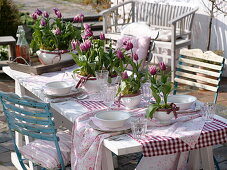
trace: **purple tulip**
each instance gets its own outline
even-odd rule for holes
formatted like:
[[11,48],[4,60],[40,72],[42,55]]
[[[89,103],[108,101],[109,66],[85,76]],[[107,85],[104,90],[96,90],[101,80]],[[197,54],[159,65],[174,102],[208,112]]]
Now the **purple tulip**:
[[90,48],[91,48],[91,40],[85,40],[84,45],[87,50]]
[[82,23],[84,19],[84,15],[82,14],[79,15],[80,19],[80,20],[78,21]]
[[80,45],[79,41],[77,39],[76,41],[74,40],[73,39],[71,43],[72,49],[76,49],[76,47]]
[[40,15],[38,16],[42,15],[42,11],[41,10],[37,8],[35,12],[36,14],[37,12],[37,15]]
[[127,71],[124,71],[122,74],[122,78],[123,80],[128,79],[128,76]]
[[117,57],[120,59],[124,58],[124,56],[121,50],[117,50]]
[[125,50],[127,50],[127,51],[132,49],[133,48],[133,44],[129,41],[128,41],[125,46]]
[[84,29],[87,30],[91,30],[91,26],[88,24],[84,24]]
[[164,62],[160,62],[162,63],[159,63],[160,69],[163,71],[167,70],[166,69],[166,64],[165,66]]
[[40,24],[42,26],[46,26],[46,21],[43,19],[41,19]]
[[57,8],[53,8],[55,15],[57,15],[57,12],[60,10]]
[[77,15],[73,18],[73,22],[79,22],[80,20],[80,19],[79,15]]
[[90,30],[85,30],[84,40],[85,39],[89,37],[93,36],[93,32]]
[[138,61],[139,58],[137,54],[135,52],[133,55],[133,59],[136,61]]
[[53,33],[56,35],[60,35],[61,34],[61,30],[59,28],[55,28],[57,29],[53,30]]
[[102,32],[101,31],[99,38],[100,36],[100,40],[105,40],[105,34]]
[[157,72],[156,66],[154,65],[150,67],[149,66],[149,71],[151,75],[155,75]]
[[37,16],[38,18],[37,13],[33,12],[35,13],[32,13],[31,18],[32,16],[33,20],[37,20]]
[[56,12],[57,18],[62,18],[62,15],[60,11],[58,11]]
[[84,43],[83,43],[81,44],[80,45],[80,50],[83,51],[87,51],[87,49]]
[[45,18],[49,18],[49,14],[46,10],[45,12],[44,10],[43,15]]

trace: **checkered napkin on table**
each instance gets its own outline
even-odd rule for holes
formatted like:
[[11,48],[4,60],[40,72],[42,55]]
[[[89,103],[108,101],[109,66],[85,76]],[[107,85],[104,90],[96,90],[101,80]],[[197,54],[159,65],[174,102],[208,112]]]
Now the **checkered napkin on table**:
[[[227,124],[215,118],[213,122],[206,122],[202,129],[198,139],[197,142],[190,146],[191,145],[187,143],[187,139],[191,137],[190,136],[186,137],[186,140],[184,141],[185,136],[173,135],[174,137],[171,136],[151,135],[146,136],[146,138],[138,140],[137,141],[141,143],[143,147],[143,152],[145,157],[147,157],[163,155],[171,154],[179,152],[183,152],[188,151],[192,149],[196,149],[209,146],[218,144],[225,143],[227,142]],[[182,132],[181,135],[183,134]]]

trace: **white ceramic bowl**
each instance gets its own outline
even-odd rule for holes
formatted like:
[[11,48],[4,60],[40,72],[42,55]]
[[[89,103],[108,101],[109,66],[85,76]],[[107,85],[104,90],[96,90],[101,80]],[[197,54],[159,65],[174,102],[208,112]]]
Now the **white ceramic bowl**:
[[132,109],[139,105],[141,101],[142,97],[141,93],[140,95],[135,96],[131,97],[122,97],[121,100],[122,104],[127,108],[125,109]]
[[64,95],[70,93],[71,90],[74,85],[73,83],[65,81],[52,81],[54,82],[50,82],[45,85],[45,89],[44,89],[47,94],[52,95]]
[[125,122],[130,118],[130,114],[126,112],[120,111],[115,111],[109,110],[111,111],[101,111],[95,114],[95,116],[94,116],[96,120],[96,121],[95,121],[94,120],[94,124],[96,124],[96,122],[97,121],[98,124],[108,128],[118,128],[124,126]]
[[178,106],[180,110],[186,110],[191,108],[194,103],[197,99],[196,97],[189,95],[172,95],[170,96],[169,96],[167,100],[169,103],[173,103],[176,104],[177,108]]

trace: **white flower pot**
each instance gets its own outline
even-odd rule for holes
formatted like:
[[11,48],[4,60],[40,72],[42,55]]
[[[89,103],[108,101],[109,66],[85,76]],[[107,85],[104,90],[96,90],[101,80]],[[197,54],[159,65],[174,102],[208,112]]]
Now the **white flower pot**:
[[154,115],[154,119],[155,117],[158,121],[159,119],[160,124],[170,124],[171,123],[171,119],[174,118],[174,115],[172,111],[168,114],[167,115],[167,111],[156,111]]
[[54,64],[65,61],[72,60],[71,53],[70,55],[69,50],[61,50],[57,51],[59,50],[52,51],[44,50],[41,49],[36,52],[41,63],[45,65],[49,65]]
[[127,108],[125,109],[132,109],[139,105],[141,101],[142,97],[142,96],[143,95],[139,94],[135,96],[131,96],[125,97],[127,96],[122,96],[121,100],[122,104]]
[[[83,88],[84,86],[85,91],[93,93],[99,92],[101,87],[100,86],[101,83],[100,80],[96,80],[95,77],[89,77],[91,78],[85,81],[87,82],[83,83]],[[81,76],[77,74],[76,74],[73,76],[76,81],[79,82],[80,80],[83,76]]]

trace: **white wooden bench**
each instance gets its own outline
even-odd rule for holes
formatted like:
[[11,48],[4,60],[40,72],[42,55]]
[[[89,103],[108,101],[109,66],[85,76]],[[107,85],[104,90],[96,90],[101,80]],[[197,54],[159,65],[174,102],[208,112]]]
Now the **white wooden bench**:
[[[103,30],[107,38],[114,40],[118,39],[122,30],[122,27],[128,24],[136,22],[144,22],[151,28],[160,29],[164,29],[169,30],[171,36],[170,41],[155,41],[155,47],[160,48],[171,49],[171,56],[163,56],[171,59],[172,80],[173,80],[175,71],[176,55],[176,50],[186,46],[190,48],[191,42],[191,32],[194,15],[198,8],[193,8],[185,6],[179,6],[164,4],[147,2],[137,1],[127,1],[129,2],[122,3],[115,6],[102,12],[103,18]],[[155,53],[153,55],[161,55]],[[137,30],[142,32],[144,30]]]

